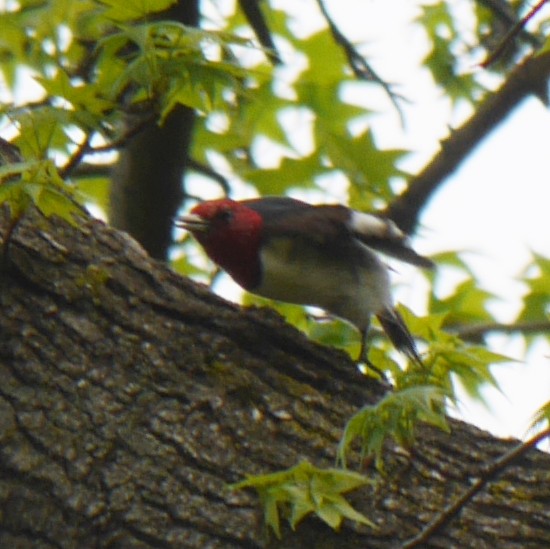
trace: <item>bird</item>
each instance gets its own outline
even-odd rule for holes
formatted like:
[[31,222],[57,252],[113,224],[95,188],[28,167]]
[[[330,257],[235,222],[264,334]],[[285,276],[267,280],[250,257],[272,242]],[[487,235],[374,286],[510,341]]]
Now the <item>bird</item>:
[[269,196],[236,201],[227,197],[198,203],[188,214],[176,218],[175,225],[190,232],[213,262],[230,275],[237,284],[247,291],[269,299],[319,308],[354,325],[361,334],[361,349],[357,360],[369,366],[375,366],[369,361],[367,339],[372,317],[376,317],[385,333],[394,346],[417,364],[422,364],[414,339],[400,314],[393,304],[390,288],[389,268],[377,252],[393,257],[421,268],[430,269],[435,266],[430,259],[420,255],[411,248],[407,237],[392,220],[381,215],[361,212],[339,204],[327,204],[315,205],[286,196]]

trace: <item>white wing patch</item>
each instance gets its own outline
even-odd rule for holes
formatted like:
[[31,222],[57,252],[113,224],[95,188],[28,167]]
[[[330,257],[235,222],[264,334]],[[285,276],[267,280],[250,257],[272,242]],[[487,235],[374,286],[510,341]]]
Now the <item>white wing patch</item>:
[[393,239],[404,239],[406,235],[401,231],[393,221],[369,214],[352,210],[349,222],[350,227],[353,231],[366,237],[372,236],[373,237]]

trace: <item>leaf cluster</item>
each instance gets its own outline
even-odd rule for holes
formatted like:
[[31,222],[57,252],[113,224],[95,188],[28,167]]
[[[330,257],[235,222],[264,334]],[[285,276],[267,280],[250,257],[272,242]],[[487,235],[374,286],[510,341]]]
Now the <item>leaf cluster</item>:
[[338,450],[338,460],[345,465],[347,461],[347,454],[354,441],[359,438],[362,458],[374,456],[379,469],[383,468],[383,455],[386,440],[392,439],[401,447],[408,448],[413,444],[416,425],[421,421],[436,426],[448,432],[449,428],[445,418],[444,392],[436,386],[429,385],[425,386],[416,386],[390,392],[374,405],[366,405],[347,422]]
[[258,493],[264,509],[265,525],[272,529],[277,537],[281,538],[281,517],[285,518],[293,530],[308,515],[313,513],[333,529],[338,529],[345,518],[376,528],[375,524],[353,508],[342,495],[348,492],[370,483],[369,479],[360,474],[342,469],[320,469],[308,462],[304,461],[288,470],[265,475],[255,476],[231,486],[232,489],[254,488]]
[[[462,101],[474,104],[481,100],[488,88],[486,82],[491,81],[475,70],[489,59],[493,60],[486,69],[499,78],[518,63],[526,54],[541,47],[543,42],[539,37],[540,27],[527,30],[523,27],[514,40],[506,41],[507,34],[520,20],[530,3],[523,1],[505,2],[473,2],[467,7],[451,0],[444,0],[436,2],[423,4],[417,20],[425,31],[429,42],[429,50],[424,60],[424,65],[430,72],[435,83],[440,86],[450,100],[455,104]],[[495,50],[501,50],[497,57],[493,59]]]
[[53,162],[49,160],[16,163],[0,167],[0,203],[5,203],[9,206],[12,219],[19,219],[31,204],[37,207],[44,215],[49,216],[53,214],[63,218],[74,225],[75,221],[74,215],[80,211],[80,207],[68,192]]
[[522,279],[528,289],[523,301],[523,306],[517,318],[516,322],[521,323],[548,320],[550,315],[550,259],[539,254],[533,254],[533,260],[526,270]]
[[[12,102],[3,106],[4,124],[17,133],[11,143],[19,149],[23,162],[50,160],[56,166],[61,180],[66,180],[85,157],[117,149],[144,123],[155,120],[160,124],[170,111],[181,104],[206,113],[225,104],[229,93],[240,94],[249,75],[229,51],[237,44],[246,46],[248,41],[226,33],[189,27],[173,21],[158,19],[157,13],[172,5],[173,1],[130,1],[38,2],[27,0],[0,14],[0,26],[4,31],[0,40],[0,74],[15,99],[32,83],[34,91],[31,97],[23,97],[23,105]],[[84,177],[88,199],[103,207],[107,176],[98,171],[90,187],[90,177]],[[26,204],[17,202],[17,194],[11,193],[8,198],[15,209],[24,210]],[[52,188],[61,182],[51,179]],[[30,189],[23,194],[32,196],[34,192]]]

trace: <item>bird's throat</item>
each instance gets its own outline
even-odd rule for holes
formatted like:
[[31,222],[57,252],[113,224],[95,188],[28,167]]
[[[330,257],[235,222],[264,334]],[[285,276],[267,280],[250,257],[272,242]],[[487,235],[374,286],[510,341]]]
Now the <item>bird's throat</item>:
[[242,287],[247,290],[251,290],[260,284],[261,274],[261,267],[259,253],[261,238],[260,233],[256,227],[237,226],[212,234],[195,234],[196,237],[207,252],[210,258],[224,270]]

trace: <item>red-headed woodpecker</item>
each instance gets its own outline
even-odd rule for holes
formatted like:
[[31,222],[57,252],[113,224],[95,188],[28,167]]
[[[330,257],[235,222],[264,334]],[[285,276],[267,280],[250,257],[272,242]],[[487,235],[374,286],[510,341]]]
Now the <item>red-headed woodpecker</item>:
[[421,363],[414,341],[403,320],[392,304],[388,269],[374,249],[419,267],[429,268],[433,266],[430,260],[419,255],[408,246],[406,236],[391,220],[375,215],[362,213],[340,205],[313,205],[287,197],[268,197],[241,201],[222,199],[204,202],[194,207],[189,214],[177,219],[176,224],[192,233],[212,260],[224,270],[245,290],[264,297],[296,304],[316,306],[355,325],[362,333],[363,341],[360,359],[368,363],[366,337],[372,315],[376,316],[387,335],[396,347],[417,363]]

